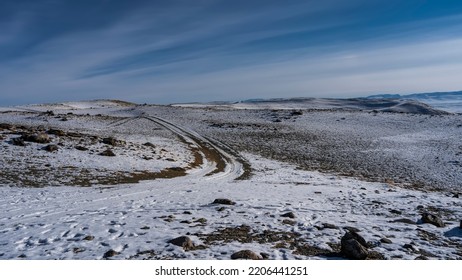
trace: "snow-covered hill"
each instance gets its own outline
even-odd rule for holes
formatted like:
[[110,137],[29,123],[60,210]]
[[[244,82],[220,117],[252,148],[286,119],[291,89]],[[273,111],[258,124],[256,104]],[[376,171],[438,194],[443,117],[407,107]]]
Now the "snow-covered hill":
[[442,110],[449,112],[458,113],[462,113],[462,91],[455,92],[444,92],[424,93],[404,95],[394,94],[389,94],[377,95],[369,96],[368,99],[387,99],[416,100],[428,104],[433,107]]
[[240,250],[252,250],[257,258],[286,259],[353,258],[345,250],[346,236],[362,236],[365,241],[360,246],[368,259],[462,259],[462,230],[459,225],[462,216],[460,146],[462,120],[460,115],[430,115],[344,109],[333,106],[328,110],[282,109],[280,103],[257,108],[239,109],[217,105],[200,108],[124,104],[100,101],[79,103],[26,106],[0,111],[0,197],[0,259],[229,259]]

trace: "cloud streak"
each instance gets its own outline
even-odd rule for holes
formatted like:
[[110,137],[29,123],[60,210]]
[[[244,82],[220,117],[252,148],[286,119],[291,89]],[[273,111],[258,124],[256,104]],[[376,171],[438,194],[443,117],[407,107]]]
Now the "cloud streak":
[[[20,5],[7,1],[0,7],[9,11],[8,16],[0,13],[0,84],[1,88],[0,101],[1,105],[101,98],[118,98],[138,102],[162,103],[302,96],[325,96],[348,97],[380,92],[395,93],[426,91],[458,90],[462,87],[456,76],[462,69],[462,5],[454,1],[406,1],[352,1],[288,1],[283,5],[278,1],[206,1],[189,1],[135,1],[129,8],[120,1],[98,1],[97,5],[91,6],[92,0],[78,9],[64,0],[56,9],[41,15],[53,2],[45,1],[24,2]],[[37,25],[34,34],[30,31],[31,25]],[[46,17],[54,19],[53,24],[47,21]]]

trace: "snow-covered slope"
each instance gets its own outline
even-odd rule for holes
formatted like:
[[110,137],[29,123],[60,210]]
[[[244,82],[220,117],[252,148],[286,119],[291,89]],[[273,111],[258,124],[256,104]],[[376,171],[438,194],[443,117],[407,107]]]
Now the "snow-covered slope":
[[[457,182],[461,166],[453,163],[460,155],[457,144],[462,122],[459,115],[436,116],[336,110],[324,111],[266,109],[246,110],[219,107],[189,108],[162,106],[102,106],[90,102],[85,105],[46,105],[7,110],[0,113],[1,184],[0,189],[0,259],[104,259],[230,259],[233,252],[248,249],[268,259],[305,259],[346,258],[339,243],[346,232],[355,231],[367,241],[368,258],[403,259],[427,258],[434,259],[462,259],[462,231],[459,226],[462,209],[460,184],[437,190],[425,187],[432,178],[441,182]],[[327,158],[360,169],[370,165],[393,171],[394,165],[410,169],[382,182],[371,175],[350,177],[335,171],[323,173],[305,170],[306,156],[319,152],[332,157]],[[402,174],[430,180],[420,185],[412,185],[398,182]],[[431,169],[436,177],[425,177],[425,164],[435,161],[434,156],[440,161],[440,169]],[[444,222],[443,228],[425,222],[424,213],[432,213]],[[173,245],[170,240],[184,235],[191,239],[182,246]],[[38,134],[48,134],[49,143],[33,142]],[[110,148],[116,156],[109,157],[98,154]],[[46,145],[57,145],[58,151],[46,151]],[[340,155],[333,158],[333,150]],[[318,169],[326,171],[321,163]],[[26,146],[17,145],[22,140]]]
[[233,103],[211,103],[175,104],[173,106],[197,108],[204,108],[208,107],[221,108],[250,109],[300,109],[323,110],[342,110],[363,111],[386,112],[425,114],[430,114],[434,115],[445,114],[445,112],[435,109],[423,103],[417,101],[411,100],[385,99],[367,99],[363,98],[347,99],[319,98],[292,98],[286,99],[281,98],[277,99],[249,100]]
[[462,90],[457,92],[443,92],[427,93],[411,94],[407,95],[391,94],[377,95],[369,96],[368,99],[387,99],[416,100],[428,104],[433,107],[442,110],[449,112],[458,113],[462,113]]

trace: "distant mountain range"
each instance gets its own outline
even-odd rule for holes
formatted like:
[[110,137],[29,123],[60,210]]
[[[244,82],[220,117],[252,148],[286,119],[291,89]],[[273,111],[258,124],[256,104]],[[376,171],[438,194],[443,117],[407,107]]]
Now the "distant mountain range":
[[396,94],[388,94],[372,95],[365,98],[372,99],[413,99],[420,100],[425,99],[440,100],[455,99],[462,100],[462,91],[458,91],[454,92],[442,92],[424,93],[420,93],[404,95]]
[[410,99],[422,102],[427,104],[435,108],[449,112],[458,113],[462,113],[462,91],[458,91],[454,92],[442,92],[424,93],[410,94],[406,95],[394,94],[388,94],[374,95],[366,97],[366,99]]

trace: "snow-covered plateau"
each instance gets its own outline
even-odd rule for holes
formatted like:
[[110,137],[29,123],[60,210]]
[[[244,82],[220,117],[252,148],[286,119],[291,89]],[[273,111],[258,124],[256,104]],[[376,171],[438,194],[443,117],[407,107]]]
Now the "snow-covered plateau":
[[381,104],[348,103],[343,107],[338,102],[317,100],[314,108],[298,102],[253,102],[233,104],[185,104],[172,106],[140,105],[119,101],[101,100],[0,108],[0,259],[303,259],[462,259],[462,115],[446,113],[413,103]]

